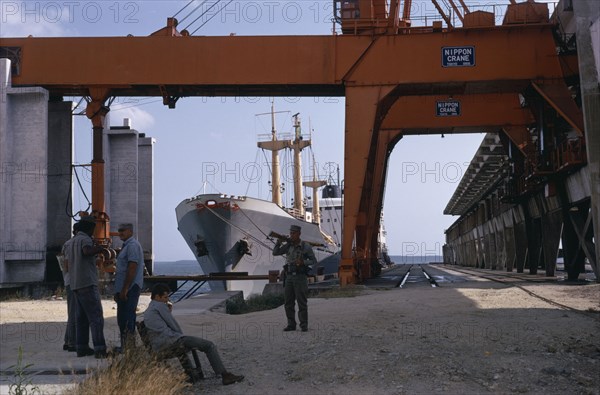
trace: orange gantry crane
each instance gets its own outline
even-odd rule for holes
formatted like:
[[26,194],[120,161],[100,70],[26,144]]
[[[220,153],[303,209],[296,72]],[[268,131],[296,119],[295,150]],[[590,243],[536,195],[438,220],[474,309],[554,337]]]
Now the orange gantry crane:
[[0,38],[0,47],[12,60],[13,86],[40,86],[49,90],[52,96],[79,95],[88,98],[87,115],[92,120],[94,140],[92,208],[98,221],[96,238],[108,240],[109,228],[104,202],[104,166],[102,158],[102,133],[109,98],[117,96],[162,96],[165,104],[174,109],[178,98],[190,96],[346,96],[345,132],[345,201],[340,279],[342,286],[372,276],[377,254],[377,240],[389,156],[394,146],[404,135],[433,133],[504,132],[520,147],[528,137],[527,129],[535,120],[535,114],[520,100],[524,91],[532,91],[560,114],[580,135],[583,131],[582,115],[565,82],[577,69],[576,56],[558,53],[546,4],[530,2],[509,5],[502,25],[496,26],[494,15],[488,12],[463,12],[461,27],[444,27],[437,20],[430,26],[411,27],[410,12],[411,0],[334,0],[336,15],[343,34],[324,36],[257,36],[197,37],[177,30],[177,20],[169,18],[166,27],[146,37],[58,38]]

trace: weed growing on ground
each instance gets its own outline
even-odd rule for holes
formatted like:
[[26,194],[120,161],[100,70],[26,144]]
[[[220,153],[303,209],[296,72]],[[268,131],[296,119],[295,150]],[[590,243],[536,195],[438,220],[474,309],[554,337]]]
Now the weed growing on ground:
[[364,287],[348,285],[344,287],[339,287],[321,290],[315,293],[312,297],[317,298],[336,298],[355,297],[361,295],[365,291]]
[[56,299],[61,298],[66,299],[67,297],[67,295],[66,288],[59,286],[51,297],[51,299]]
[[19,346],[18,353],[17,364],[9,367],[9,370],[15,370],[11,379],[10,378],[11,383],[9,386],[9,395],[18,395],[41,394],[40,388],[32,384],[32,379],[27,371],[33,364],[23,365],[23,358],[22,346]]
[[99,394],[112,395],[135,394],[153,394],[170,395],[180,394],[191,385],[186,382],[187,376],[182,369],[177,370],[169,365],[167,361],[159,361],[141,346],[129,346],[125,353],[110,358],[108,366],[97,371],[75,387],[73,393],[77,395],[95,395]]
[[1,290],[0,293],[0,302],[20,301],[31,300],[32,300],[31,296],[26,293],[21,289],[13,290],[15,289],[10,289],[6,290]]

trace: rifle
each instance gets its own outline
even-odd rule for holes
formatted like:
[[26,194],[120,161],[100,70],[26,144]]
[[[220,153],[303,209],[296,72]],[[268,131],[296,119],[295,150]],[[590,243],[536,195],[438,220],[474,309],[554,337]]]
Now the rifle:
[[276,232],[272,231],[269,233],[269,237],[273,237],[278,239],[282,241],[289,242],[290,240],[289,236],[280,234]]
[[[289,242],[290,240],[289,236],[280,234],[274,231],[269,232],[269,237],[273,237],[278,239],[284,242]],[[303,241],[314,247],[322,247],[326,246],[322,243],[319,243],[308,241]]]

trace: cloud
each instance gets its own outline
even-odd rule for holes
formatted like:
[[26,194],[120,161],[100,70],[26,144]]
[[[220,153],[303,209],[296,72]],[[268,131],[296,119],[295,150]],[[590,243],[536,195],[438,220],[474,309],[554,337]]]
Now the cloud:
[[110,112],[111,126],[121,126],[123,118],[130,118],[132,128],[143,133],[147,132],[155,123],[155,118],[148,112],[136,107],[128,107],[127,105],[119,110],[118,106],[113,106]]

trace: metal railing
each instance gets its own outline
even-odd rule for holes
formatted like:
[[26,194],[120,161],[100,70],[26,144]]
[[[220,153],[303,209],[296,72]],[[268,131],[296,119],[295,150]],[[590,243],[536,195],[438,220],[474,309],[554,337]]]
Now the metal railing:
[[[409,21],[412,28],[426,27],[430,27],[434,21],[443,21],[446,28],[459,28],[463,26],[462,20],[462,16],[478,11],[482,11],[494,14],[495,25],[502,25],[504,19],[506,15],[509,4],[497,4],[493,3],[481,4],[467,4],[468,11],[463,9],[460,16],[447,0],[438,0],[437,4],[445,14],[443,18],[439,13],[431,14],[432,9],[429,7],[432,3],[425,2],[413,3],[411,9],[411,13]],[[334,32],[338,32],[334,24],[340,25],[346,33],[353,31],[357,33],[360,28],[370,27],[375,29],[380,28],[387,27],[388,23],[387,18],[383,19],[379,19],[361,16],[359,6],[358,0],[333,0],[333,7],[334,9],[333,14]],[[558,2],[546,2],[549,10],[549,14],[552,15],[556,9]],[[386,11],[390,10],[389,1],[386,1]],[[446,23],[444,17],[450,21],[451,27]]]

